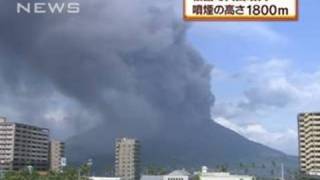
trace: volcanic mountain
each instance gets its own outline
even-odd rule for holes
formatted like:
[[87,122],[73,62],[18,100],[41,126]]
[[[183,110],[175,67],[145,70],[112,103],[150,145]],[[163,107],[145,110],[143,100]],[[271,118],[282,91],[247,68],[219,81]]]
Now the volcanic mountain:
[[71,162],[78,165],[85,162],[91,157],[95,163],[94,169],[98,172],[104,171],[106,167],[114,164],[114,150],[115,138],[122,137],[133,137],[138,138],[141,142],[141,158],[143,167],[154,165],[173,169],[176,168],[198,168],[204,165],[211,167],[215,167],[218,165],[226,165],[230,167],[235,167],[242,163],[268,164],[272,162],[285,163],[288,168],[295,168],[296,158],[254,142],[250,141],[236,133],[209,120],[205,120],[197,124],[178,124],[170,126],[151,136],[139,136],[139,132],[149,127],[142,127],[128,131],[123,131],[121,127],[115,128],[111,128],[100,126],[92,130],[70,139],[67,144],[68,156]]

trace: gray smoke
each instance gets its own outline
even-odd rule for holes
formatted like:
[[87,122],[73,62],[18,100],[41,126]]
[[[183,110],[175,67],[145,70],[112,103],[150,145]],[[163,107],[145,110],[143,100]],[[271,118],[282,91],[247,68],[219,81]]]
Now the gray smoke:
[[[108,129],[115,127],[125,127],[124,131],[134,129],[143,135],[159,131],[167,127],[182,124],[199,123],[210,120],[210,107],[213,101],[213,97],[210,91],[210,72],[211,68],[188,43],[186,39],[187,24],[183,22],[181,17],[176,14],[175,9],[178,1],[164,0],[158,2],[147,0],[79,0],[81,7],[81,13],[70,15],[44,14],[40,15],[24,14],[16,14],[16,0],[2,0],[0,6],[0,115],[8,116],[13,120],[28,121],[52,127],[58,133],[62,132],[63,126],[74,129],[76,134],[83,127],[93,127],[100,124]],[[50,111],[58,109],[55,113]]]

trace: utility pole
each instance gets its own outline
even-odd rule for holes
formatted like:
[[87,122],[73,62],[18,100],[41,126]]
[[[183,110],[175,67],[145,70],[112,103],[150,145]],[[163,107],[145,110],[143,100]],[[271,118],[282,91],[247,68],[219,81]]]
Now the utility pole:
[[78,168],[78,180],[80,180],[80,168]]
[[285,180],[284,175],[284,165],[285,164],[281,163],[281,180]]
[[89,160],[88,158],[87,165],[89,167],[89,171],[88,174],[89,172],[88,177],[90,177],[92,172],[93,160],[90,158]]

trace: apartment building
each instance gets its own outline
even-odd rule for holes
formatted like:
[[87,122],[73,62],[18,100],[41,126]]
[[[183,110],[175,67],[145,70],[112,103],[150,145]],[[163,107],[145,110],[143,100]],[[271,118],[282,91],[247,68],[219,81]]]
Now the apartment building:
[[62,169],[63,164],[62,162],[65,158],[65,144],[63,142],[56,140],[51,140],[50,145],[50,157],[49,155],[50,161],[50,170],[54,171],[58,171]]
[[298,121],[299,143],[299,151],[300,169],[301,173],[308,175],[315,175],[320,176],[320,113],[302,113],[298,115]]
[[115,152],[115,174],[117,177],[121,177],[122,180],[139,180],[140,178],[140,145],[139,141],[135,139],[126,138],[116,139]]
[[24,168],[27,166],[32,166],[35,170],[44,171],[48,169],[49,161],[49,130],[47,129],[25,124],[9,122],[6,118],[1,117],[0,120],[0,169],[7,170],[19,170]]

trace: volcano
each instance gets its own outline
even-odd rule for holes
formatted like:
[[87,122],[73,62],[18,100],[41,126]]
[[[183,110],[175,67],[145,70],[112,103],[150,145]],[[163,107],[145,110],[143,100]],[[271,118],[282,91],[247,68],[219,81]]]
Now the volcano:
[[198,124],[178,124],[175,126],[170,126],[158,133],[151,136],[141,136],[138,132],[149,127],[143,127],[130,131],[124,132],[121,127],[111,129],[106,126],[100,126],[87,132],[74,137],[70,139],[67,144],[67,151],[70,162],[78,165],[90,158],[94,159],[96,171],[101,172],[108,166],[113,165],[114,161],[114,149],[115,139],[119,137],[133,137],[141,140],[141,160],[144,167],[150,165],[155,165],[172,169],[177,168],[189,168],[194,169],[206,165],[210,167],[215,167],[218,165],[227,165],[232,168],[242,163],[246,163],[265,164],[273,162],[284,163],[290,168],[296,168],[296,158],[258,143],[253,142],[230,130],[214,122],[208,120]]

